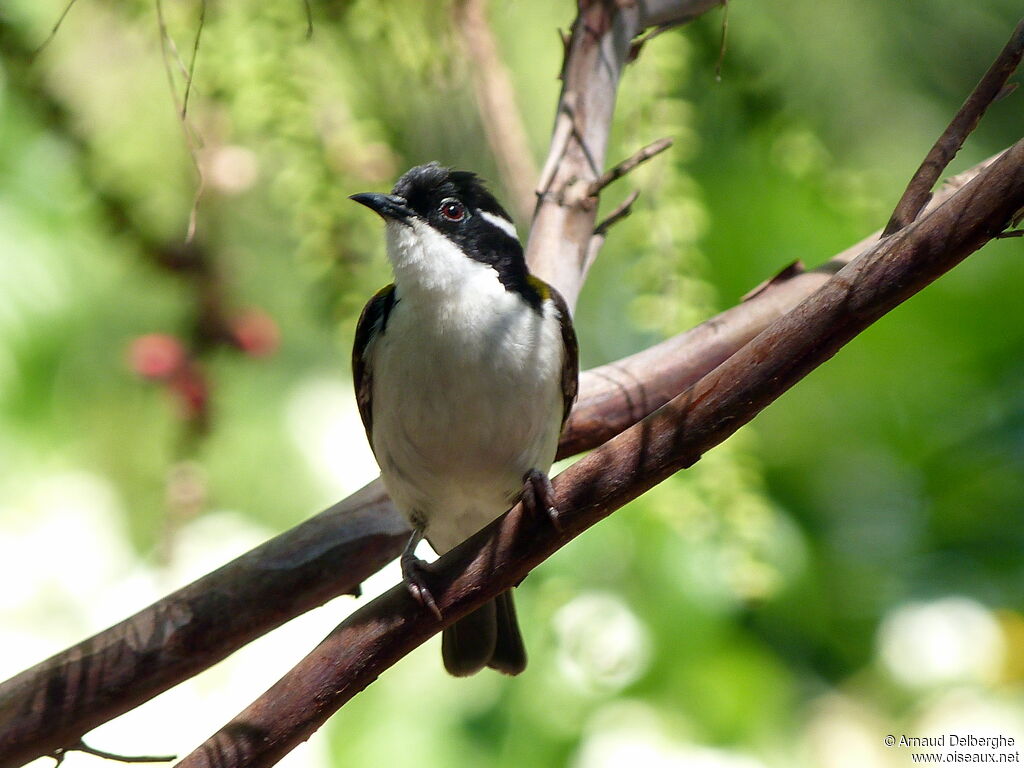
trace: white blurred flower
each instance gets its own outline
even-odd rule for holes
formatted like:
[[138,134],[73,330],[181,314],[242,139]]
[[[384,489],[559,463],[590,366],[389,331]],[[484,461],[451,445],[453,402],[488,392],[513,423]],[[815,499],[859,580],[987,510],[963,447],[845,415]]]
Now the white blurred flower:
[[619,690],[637,679],[647,667],[650,655],[650,641],[647,629],[619,597],[605,593],[585,593],[574,599],[558,611],[554,618],[554,626],[558,641],[558,663],[564,675],[582,689]]
[[34,611],[58,594],[71,605],[86,604],[99,588],[126,571],[133,557],[124,536],[122,510],[112,485],[100,476],[83,471],[65,471],[30,479],[24,488],[12,494],[14,500],[0,510],[0,527],[5,532],[0,541],[0,585],[0,613],[7,614],[20,610]]
[[884,744],[883,737],[893,728],[859,702],[838,694],[829,694],[814,702],[804,737],[809,764],[821,768],[862,768],[867,765],[879,768],[890,764],[891,755]]
[[735,751],[689,743],[671,735],[670,729],[659,714],[647,705],[633,701],[618,701],[597,711],[587,726],[586,733],[571,764],[573,768],[620,768],[624,766],[641,766],[645,768],[764,768],[764,763],[754,758]]
[[289,397],[286,414],[288,427],[295,443],[330,495],[338,497],[344,496],[360,488],[378,475],[378,467],[367,441],[356,403],[351,382],[323,377],[304,381]]
[[979,736],[1009,736],[1015,739],[1017,749],[1024,738],[1024,714],[1016,703],[1005,703],[992,695],[973,689],[957,688],[944,693],[929,703],[919,716],[914,726],[915,732],[928,735],[949,734]]
[[930,602],[907,604],[896,609],[885,618],[879,630],[878,641],[880,657],[892,676],[903,685],[913,688],[926,688],[961,682],[988,683],[995,679],[1002,665],[1005,652],[1005,643],[997,620],[989,610],[976,601],[961,597],[948,597]]

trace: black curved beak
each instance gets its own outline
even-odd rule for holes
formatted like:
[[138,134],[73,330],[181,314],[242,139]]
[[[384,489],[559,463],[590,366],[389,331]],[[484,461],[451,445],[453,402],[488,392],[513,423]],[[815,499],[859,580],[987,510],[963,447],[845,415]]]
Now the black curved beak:
[[409,208],[405,199],[399,196],[374,193],[358,193],[350,196],[350,199],[364,205],[377,213],[386,220],[391,219],[406,223],[415,213]]

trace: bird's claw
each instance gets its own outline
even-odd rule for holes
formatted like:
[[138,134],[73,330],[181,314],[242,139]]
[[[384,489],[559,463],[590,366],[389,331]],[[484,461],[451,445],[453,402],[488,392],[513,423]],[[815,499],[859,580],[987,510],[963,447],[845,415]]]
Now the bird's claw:
[[426,563],[414,555],[404,553],[400,563],[404,581],[412,597],[422,606],[430,611],[438,620],[442,620],[442,614],[427,584],[426,579],[429,569]]
[[559,510],[553,504],[554,490],[548,475],[536,469],[531,469],[524,477],[524,486],[522,496],[522,502],[527,511],[535,515],[543,514],[557,532],[561,532],[562,528]]

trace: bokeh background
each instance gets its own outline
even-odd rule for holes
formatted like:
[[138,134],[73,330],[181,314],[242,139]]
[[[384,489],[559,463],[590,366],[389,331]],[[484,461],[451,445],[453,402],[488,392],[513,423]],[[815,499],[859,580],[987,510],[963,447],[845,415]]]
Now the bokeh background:
[[[503,190],[471,88],[473,70],[446,2],[311,2],[312,37],[301,0],[208,4],[184,124],[178,116],[202,6],[194,0],[163,0],[161,20],[153,0],[80,0],[41,52],[64,0],[5,0],[0,6],[0,678],[7,677],[133,612],[360,487],[376,474],[351,394],[348,357],[355,320],[367,296],[389,280],[379,222],[345,196],[387,189],[406,167],[433,159],[478,171]],[[875,325],[722,446],[581,537],[538,569],[517,592],[532,665],[520,678],[446,678],[433,640],[389,671],[287,759],[289,766],[687,766],[691,768],[909,766],[908,750],[883,746],[886,734],[986,733],[1024,739],[1024,333],[1022,240],[994,243]],[[606,194],[605,209],[638,187],[636,212],[613,230],[580,300],[577,323],[584,366],[607,362],[698,323],[795,259],[814,266],[882,225],[920,159],[1009,36],[1021,10],[1017,0],[861,0],[855,3],[734,0],[719,74],[722,12],[652,40],[623,79],[609,160],[668,134],[676,145]],[[93,746],[126,753],[186,753],[272,683],[357,604],[342,597],[87,737]],[[558,93],[559,38],[575,14],[568,0],[493,3],[488,16],[514,84],[534,164],[544,157]],[[1021,138],[1021,94],[997,101],[950,170],[962,170]],[[399,580],[390,567],[365,585],[370,597]],[[99,765],[97,758],[70,755],[65,766]]]

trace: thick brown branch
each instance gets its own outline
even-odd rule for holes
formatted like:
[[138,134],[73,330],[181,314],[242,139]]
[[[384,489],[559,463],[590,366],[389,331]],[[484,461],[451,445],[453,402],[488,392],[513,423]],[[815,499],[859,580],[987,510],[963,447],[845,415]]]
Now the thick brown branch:
[[968,135],[973,131],[989,106],[1002,92],[1008,79],[1017,68],[1024,53],[1024,18],[1018,24],[1007,43],[995,61],[979,82],[945,130],[933,146],[909,183],[884,230],[884,235],[892,234],[916,219],[928,201],[932,188],[950,162],[961,148]]
[[873,322],[946,272],[1006,227],[1015,211],[1024,203],[1024,144],[1022,140],[946,204],[851,261],[808,298],[767,328],[741,350],[666,405],[566,470],[555,481],[555,502],[561,513],[559,530],[535,516],[525,515],[519,506],[436,562],[432,590],[445,618],[443,623],[417,604],[402,583],[353,614],[277,684],[179,764],[182,768],[229,768],[233,766],[270,766],[318,728],[330,715],[404,655],[450,623],[514,585],[568,541],[675,472],[693,465],[706,451],[722,442]]
[[[0,684],[0,767],[15,766],[73,743],[88,731],[216,663],[258,636],[338,595],[353,592],[362,581],[399,554],[408,536],[409,530],[377,482],[129,618]],[[739,349],[772,322],[824,284],[838,269],[877,240],[878,232],[813,271],[794,274],[763,289],[756,296],[686,332],[619,361],[583,373],[580,396],[562,438],[559,455],[565,457],[598,446],[670,400]],[[991,163],[992,159],[953,179],[938,192],[930,204],[933,209]]]

